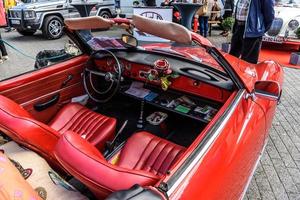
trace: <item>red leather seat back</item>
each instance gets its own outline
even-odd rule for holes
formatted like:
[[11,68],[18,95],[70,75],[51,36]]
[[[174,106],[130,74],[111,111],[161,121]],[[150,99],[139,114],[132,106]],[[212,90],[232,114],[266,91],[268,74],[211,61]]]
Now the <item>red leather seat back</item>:
[[181,156],[184,152],[185,148],[171,142],[158,137],[147,132],[143,131],[135,134],[128,139],[120,154],[120,158],[117,164],[118,166],[130,169],[138,170],[142,170],[156,175],[161,176],[165,175],[172,166]]
[[113,139],[115,131],[116,123],[116,119],[102,115],[91,110],[77,103],[70,103],[65,106],[56,114],[55,118],[50,121],[49,126],[57,131],[62,134],[68,131],[72,131],[78,134],[82,137],[100,150],[104,150],[105,142]]
[[106,196],[110,193],[117,190],[127,189],[135,184],[144,185],[152,185],[156,183],[159,179],[159,177],[150,173],[145,172],[138,170],[133,170],[127,169],[110,164],[105,160],[100,152],[96,148],[76,134],[72,132],[66,132],[59,140],[57,144],[54,152],[57,159],[64,168],[70,173],[85,184],[98,198],[102,198]]
[[10,137],[15,141],[24,145],[42,154],[46,158],[50,159],[50,160],[54,159],[53,150],[57,141],[59,137],[59,133],[53,129],[33,119],[28,112],[19,105],[13,101],[5,97],[0,95],[0,130]]

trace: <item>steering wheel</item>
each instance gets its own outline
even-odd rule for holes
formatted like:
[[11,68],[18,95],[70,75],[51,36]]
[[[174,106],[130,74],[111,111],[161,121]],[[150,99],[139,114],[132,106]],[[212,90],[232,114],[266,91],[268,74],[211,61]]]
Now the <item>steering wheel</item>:
[[[119,61],[117,57],[110,51],[105,49],[101,49],[96,51],[91,54],[86,64],[83,75],[83,80],[84,88],[89,97],[96,102],[100,103],[104,103],[110,100],[117,92],[119,90],[120,84],[122,77],[122,69]],[[101,71],[95,67],[95,60],[100,53],[105,54],[111,57],[115,60],[115,64],[114,71],[112,72],[105,72]],[[104,85],[104,89],[100,90],[96,88],[98,87],[94,84],[93,76],[97,77],[101,77],[104,81],[105,82],[100,85]],[[90,86],[90,90],[88,86]]]

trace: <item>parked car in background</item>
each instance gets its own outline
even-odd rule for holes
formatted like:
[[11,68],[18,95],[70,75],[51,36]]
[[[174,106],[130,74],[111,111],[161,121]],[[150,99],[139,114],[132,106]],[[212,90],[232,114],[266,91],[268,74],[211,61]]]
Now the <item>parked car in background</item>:
[[[142,0],[130,0],[132,1],[126,0],[116,0],[116,4],[118,8],[120,8],[121,13],[122,17],[131,18],[133,14],[133,8],[136,7],[140,6],[144,6],[144,4]],[[156,5],[159,6],[160,6],[163,1],[164,3],[164,0],[156,0]]]
[[264,37],[263,38],[263,42],[273,43],[288,44],[299,45],[299,50],[300,48],[300,40],[299,36],[296,35],[296,31],[300,26],[300,0],[284,0],[286,1],[282,1],[276,2],[275,13],[275,18],[271,27]]
[[[26,0],[21,5],[16,6],[9,10],[9,21],[12,27],[16,28],[16,29],[20,34],[28,36],[29,35],[33,35],[37,30],[41,30],[44,36],[48,39],[56,39],[60,38],[63,34],[63,19],[71,17],[79,17],[79,14],[72,4],[77,3],[81,3],[81,0]],[[87,2],[91,3],[93,2],[97,3],[96,7],[92,10],[91,15],[97,15],[101,16],[105,18],[112,18],[115,14],[115,0],[90,0]]]

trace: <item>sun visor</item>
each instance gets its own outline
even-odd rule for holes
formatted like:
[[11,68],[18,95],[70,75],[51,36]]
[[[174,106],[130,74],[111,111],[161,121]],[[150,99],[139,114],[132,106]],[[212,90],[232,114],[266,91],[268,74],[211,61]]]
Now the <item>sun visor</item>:
[[72,30],[76,30],[95,29],[107,29],[111,27],[114,23],[114,21],[97,16],[92,16],[94,17],[73,18],[65,19],[65,21],[64,22],[67,27]]
[[181,25],[166,21],[152,19],[137,15],[133,15],[132,22],[135,27],[141,31],[147,33],[151,34],[155,36],[170,40],[176,42],[186,44],[190,44],[192,41],[192,36],[189,30],[182,26]]

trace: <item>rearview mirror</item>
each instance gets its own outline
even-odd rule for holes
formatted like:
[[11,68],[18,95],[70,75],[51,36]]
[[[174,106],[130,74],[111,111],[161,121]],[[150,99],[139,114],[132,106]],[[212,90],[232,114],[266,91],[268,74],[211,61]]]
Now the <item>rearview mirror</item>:
[[138,46],[138,42],[136,38],[130,35],[128,35],[124,34],[123,36],[122,34],[122,41],[127,45],[131,47],[136,47]]
[[270,100],[279,101],[281,94],[281,89],[279,83],[274,81],[257,81],[255,84],[254,90],[254,94],[259,97],[266,98]]

